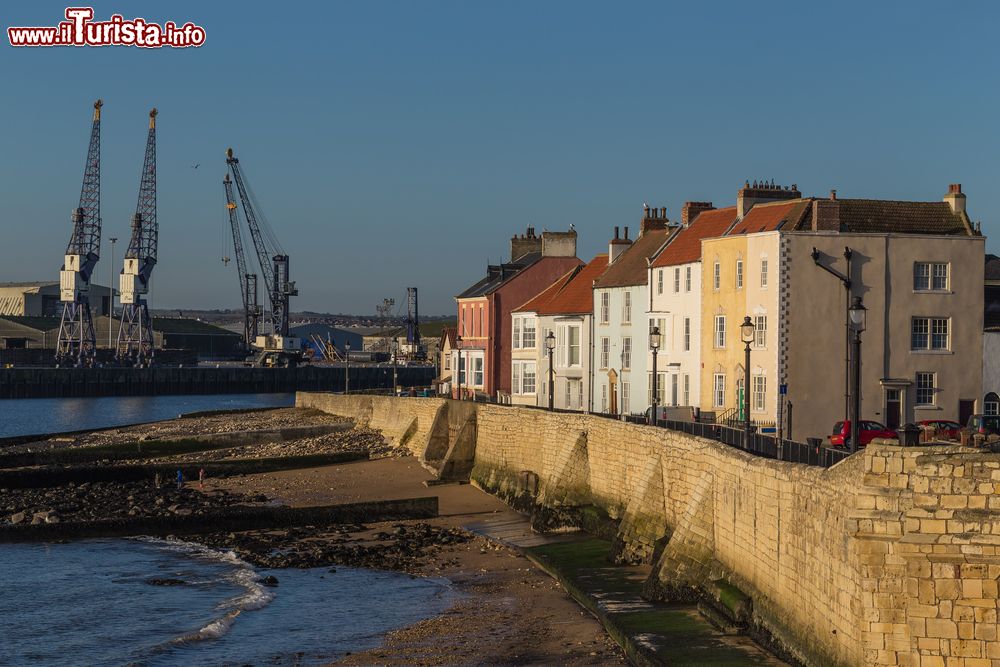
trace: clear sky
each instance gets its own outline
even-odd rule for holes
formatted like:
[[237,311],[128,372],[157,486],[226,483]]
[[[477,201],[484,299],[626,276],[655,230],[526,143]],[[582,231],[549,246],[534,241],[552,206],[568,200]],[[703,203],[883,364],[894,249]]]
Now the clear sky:
[[[403,304],[406,286],[419,286],[423,314],[454,313],[452,297],[508,252],[508,237],[528,226],[562,230],[575,223],[583,259],[604,250],[614,225],[638,225],[644,200],[676,217],[685,199],[731,204],[744,179],[797,183],[804,194],[897,199],[939,200],[951,182],[962,182],[971,215],[989,236],[997,226],[1000,4],[985,2],[835,2],[814,8],[803,2],[417,2],[97,2],[93,4],[97,20],[118,13],[159,23],[192,21],[207,29],[206,45],[196,49],[79,48],[13,49],[3,40],[0,74],[5,90],[0,110],[0,281],[56,279],[80,189],[92,100],[103,97],[103,216],[105,237],[118,236],[116,274],[136,201],[148,108],[158,106],[160,259],[153,278],[152,307],[234,307],[239,301],[235,264],[223,265],[225,147],[232,145],[287,253],[301,293],[292,308],[371,314],[384,296]],[[66,4],[36,1],[5,4],[1,25],[56,25]],[[96,280],[107,282],[109,253],[106,245]]]

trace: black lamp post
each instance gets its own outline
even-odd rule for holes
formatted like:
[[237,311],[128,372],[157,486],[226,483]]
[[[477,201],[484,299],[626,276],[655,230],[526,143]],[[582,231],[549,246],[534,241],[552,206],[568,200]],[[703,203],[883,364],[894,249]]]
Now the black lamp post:
[[751,343],[753,342],[755,334],[755,327],[749,315],[745,317],[741,327],[741,339],[745,346],[745,361],[743,395],[744,419],[745,443],[745,448],[749,449],[751,444],[752,428],[750,413],[750,367]]
[[457,399],[462,401],[462,378],[464,369],[461,346],[462,338],[460,335],[456,335],[457,365],[456,372],[458,379],[458,388]]
[[548,353],[549,362],[548,375],[548,408],[551,412],[554,408],[554,375],[553,360],[556,341],[555,336],[553,331],[549,331],[545,339],[546,348]]
[[649,342],[652,353],[652,383],[651,412],[651,422],[654,426],[657,422],[658,384],[657,363],[658,351],[661,340],[661,335],[658,326],[654,326],[649,337]]
[[345,388],[344,392],[345,394],[349,393],[349,355],[351,346],[349,341],[345,341]]
[[852,301],[849,311],[850,327],[854,334],[853,341],[853,357],[852,390],[850,438],[850,449],[852,453],[857,451],[860,440],[861,426],[860,428],[861,407],[860,384],[861,360],[861,334],[866,328],[866,310],[861,298],[856,296]]

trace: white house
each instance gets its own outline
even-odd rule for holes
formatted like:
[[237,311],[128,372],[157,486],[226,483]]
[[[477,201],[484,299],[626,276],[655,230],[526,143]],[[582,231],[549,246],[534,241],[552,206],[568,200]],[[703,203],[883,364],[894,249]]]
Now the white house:
[[591,374],[593,390],[593,410],[607,413],[613,404],[621,414],[643,413],[650,404],[652,382],[647,368],[649,343],[647,288],[649,262],[680,227],[668,225],[665,209],[646,209],[638,238],[632,243],[629,239],[627,226],[623,238],[619,238],[617,227],[609,248],[609,266],[593,285],[593,318],[594,361]]
[[[702,278],[701,239],[723,235],[736,219],[736,208],[713,209],[711,202],[686,202],[682,210],[682,228],[651,262],[648,273],[649,309],[649,331],[658,326],[661,336],[656,362],[658,404],[666,406],[687,406],[709,410],[711,406],[700,406],[701,348],[701,286]],[[648,354],[648,370],[652,373],[652,350]]]

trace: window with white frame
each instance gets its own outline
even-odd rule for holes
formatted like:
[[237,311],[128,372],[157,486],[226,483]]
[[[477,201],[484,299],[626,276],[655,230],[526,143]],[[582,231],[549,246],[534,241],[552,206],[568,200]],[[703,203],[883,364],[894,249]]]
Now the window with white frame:
[[[657,380],[656,385],[657,405],[665,405],[664,399],[666,391],[666,373],[657,372],[656,376]],[[652,405],[653,389],[653,375],[650,371],[647,375],[647,403]]]
[[671,406],[678,406],[679,396],[679,375],[675,373],[670,374],[671,382]]
[[762,375],[756,375],[752,377],[753,387],[753,392],[752,396],[753,402],[753,407],[754,411],[761,412],[765,410],[766,390],[766,376]]
[[949,265],[946,263],[918,262],[914,264],[914,290],[919,291],[945,291],[949,289]]
[[622,381],[620,384],[620,389],[621,405],[619,409],[623,414],[629,410],[630,398],[630,382],[626,381]]
[[512,364],[512,393],[522,395],[534,395],[536,391],[536,379],[537,371],[536,362],[532,361],[514,361]]
[[736,261],[736,289],[742,289],[743,285],[743,262],[741,258]]
[[580,366],[581,362],[581,326],[571,325],[565,328],[565,338],[566,342],[565,351],[565,365],[571,367]]
[[631,337],[623,337],[622,341],[621,362],[621,368],[624,370],[631,368],[631,352],[632,350]]
[[480,305],[478,310],[479,314],[479,336],[485,336],[485,312],[482,305]]
[[685,269],[685,292],[690,292],[692,288],[692,267],[688,265]]
[[716,315],[714,319],[714,347],[718,349],[725,348],[726,344],[726,317],[723,315]]
[[610,293],[605,291],[601,293],[600,320],[601,324],[606,324],[609,322],[610,308]]
[[768,285],[768,261],[766,258],[762,258],[760,264],[760,284],[761,288],[766,288]]
[[916,404],[919,406],[930,406],[935,404],[936,382],[936,374],[932,372],[918,372],[916,375]]
[[458,367],[459,385],[467,384],[466,373],[466,359],[459,351],[458,356],[458,361],[457,365]]
[[1000,415],[1000,396],[994,392],[989,392],[984,399],[984,414],[992,416]]
[[446,355],[444,358],[444,369],[447,370],[451,370],[451,355]]
[[950,350],[950,322],[948,318],[914,317],[912,321],[911,336],[911,350]]
[[483,386],[484,382],[484,361],[482,357],[477,357],[473,359],[473,382],[474,386]]
[[690,406],[690,377],[688,374],[684,374],[683,379],[683,406]]
[[601,413],[608,413],[608,384],[601,384]]
[[691,347],[691,318],[685,317],[683,321],[683,351],[690,351]]
[[622,320],[623,324],[629,324],[631,321],[632,308],[631,297],[631,292],[627,291],[623,292]]
[[767,317],[764,315],[756,315],[754,319],[755,329],[754,343],[756,347],[761,348],[766,347],[767,331]]
[[679,293],[680,291],[681,269],[678,267],[674,269],[674,293]]
[[513,349],[519,349],[521,346],[521,330],[522,316],[512,316],[512,345]]
[[576,387],[577,401],[577,409],[582,410],[584,407],[584,400],[583,383],[580,379],[575,382]]
[[610,359],[610,339],[607,337],[601,337],[600,358],[600,369],[606,369],[609,367]]
[[720,373],[716,373],[713,377],[713,407],[718,408],[722,408],[725,403],[725,391],[726,379],[724,374]]
[[657,272],[657,293],[658,295],[663,293],[664,281],[664,270],[660,268]]
[[721,267],[720,262],[716,261],[713,267],[713,287],[715,290],[719,290],[721,285]]

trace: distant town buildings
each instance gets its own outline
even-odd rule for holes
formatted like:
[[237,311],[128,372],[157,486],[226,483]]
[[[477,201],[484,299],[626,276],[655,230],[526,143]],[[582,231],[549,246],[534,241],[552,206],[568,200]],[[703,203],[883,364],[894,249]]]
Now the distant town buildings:
[[[558,409],[613,414],[644,414],[653,401],[651,331],[660,331],[655,383],[657,404],[720,420],[743,420],[746,397],[756,426],[799,440],[826,435],[845,416],[849,389],[847,307],[858,296],[867,310],[867,325],[861,341],[861,414],[892,428],[926,419],[964,420],[973,413],[1000,413],[1000,259],[985,256],[985,240],[966,212],[966,197],[957,183],[938,201],[901,201],[802,196],[797,187],[749,181],[737,193],[735,205],[717,208],[710,202],[686,201],[678,221],[669,221],[664,208],[645,208],[636,239],[617,226],[607,252],[583,266],[576,257],[575,233],[556,236],[560,251],[545,253],[547,231],[538,238],[532,230],[511,240],[511,262],[489,268],[485,277],[457,296],[458,328],[452,362],[461,376],[450,393],[484,400],[548,406],[548,334],[553,335],[553,406]],[[749,316],[753,333],[745,343],[740,327]],[[747,342],[751,353],[750,368],[744,367]]]

